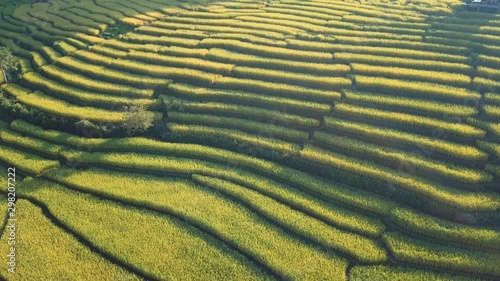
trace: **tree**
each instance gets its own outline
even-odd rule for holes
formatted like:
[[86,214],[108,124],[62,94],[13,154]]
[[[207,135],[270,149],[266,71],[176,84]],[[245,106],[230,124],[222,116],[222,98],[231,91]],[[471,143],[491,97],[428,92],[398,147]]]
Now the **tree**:
[[8,82],[12,77],[11,73],[17,71],[18,69],[18,59],[12,55],[11,51],[8,49],[4,47],[0,47],[0,70],[1,70],[3,74],[3,78],[5,82]]
[[125,131],[130,135],[147,131],[153,124],[154,116],[152,112],[148,111],[145,106],[132,106],[128,107],[123,108],[126,112],[124,117],[122,126]]

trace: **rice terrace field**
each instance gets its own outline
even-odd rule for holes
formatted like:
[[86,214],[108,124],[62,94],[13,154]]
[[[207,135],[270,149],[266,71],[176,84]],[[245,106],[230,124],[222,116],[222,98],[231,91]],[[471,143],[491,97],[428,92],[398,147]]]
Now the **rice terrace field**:
[[1,196],[0,280],[365,280],[500,280],[500,14],[466,10],[460,0],[183,0],[50,0],[46,1],[0,0],[0,166]]

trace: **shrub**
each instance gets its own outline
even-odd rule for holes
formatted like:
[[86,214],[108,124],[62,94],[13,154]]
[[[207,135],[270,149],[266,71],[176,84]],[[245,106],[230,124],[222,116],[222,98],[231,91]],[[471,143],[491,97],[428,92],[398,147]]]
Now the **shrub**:
[[123,119],[122,127],[127,133],[127,134],[131,135],[144,132],[148,130],[153,124],[154,118],[154,113],[147,111],[147,108],[143,106],[130,106],[125,108],[125,113]]

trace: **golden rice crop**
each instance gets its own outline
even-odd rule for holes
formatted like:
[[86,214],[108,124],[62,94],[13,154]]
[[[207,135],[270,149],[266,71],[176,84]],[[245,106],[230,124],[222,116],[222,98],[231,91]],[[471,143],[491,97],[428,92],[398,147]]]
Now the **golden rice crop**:
[[237,33],[216,33],[218,34],[213,34],[208,37],[216,39],[234,39],[261,45],[265,45],[281,47],[285,47],[287,46],[287,42],[282,40],[277,40],[266,38],[261,37],[249,34]]
[[136,75],[121,71],[113,70],[102,66],[98,66],[93,64],[89,64],[76,59],[72,57],[65,57],[58,60],[57,64],[65,69],[69,69],[79,73],[85,74],[95,78],[105,80],[116,83],[124,84],[128,84],[133,86],[142,87],[149,87],[153,88],[158,87],[164,87],[168,85],[171,81],[171,80],[155,78],[140,75]]
[[211,48],[207,54],[208,58],[215,60],[233,64],[257,67],[262,67],[281,70],[301,72],[310,73],[314,73],[324,75],[334,75],[340,73],[346,73],[350,71],[350,66],[343,64],[329,64],[305,62],[292,61],[284,59],[272,59],[254,55],[244,54],[229,51],[224,49],[216,48]]
[[89,90],[93,90],[106,93],[120,96],[143,97],[152,97],[154,93],[153,89],[141,89],[119,84],[112,83],[101,81],[95,80],[91,80],[87,77],[61,68],[53,65],[47,65],[42,68],[42,71],[47,75],[54,78],[65,82],[66,83]]
[[477,59],[478,63],[482,66],[486,66],[496,68],[500,68],[500,58],[496,57],[483,55],[481,54],[482,55],[478,55]]
[[[265,280],[265,275],[256,268],[231,247],[215,239],[204,230],[194,226],[184,220],[187,216],[180,219],[180,212],[170,211],[163,215],[111,201],[104,201],[88,193],[78,192],[46,180],[31,179],[23,183],[23,195],[41,202],[50,212],[53,217],[75,233],[79,234],[88,242],[131,267],[145,275],[163,279],[170,279],[180,275],[195,278],[200,275],[215,279],[225,279],[232,275],[243,280]],[[162,186],[165,192],[174,186],[184,191],[178,195],[185,195],[189,188],[194,189],[193,185],[184,181],[166,180]],[[106,271],[101,274],[110,278],[116,277],[121,280],[138,280],[142,279],[119,267],[113,277],[113,271]],[[188,262],[183,257],[187,251],[191,251],[194,246],[197,250],[190,254],[191,258]],[[121,186],[131,192],[135,188],[131,184]],[[115,190],[111,184],[106,195]],[[80,253],[78,265],[82,263],[83,253]],[[83,191],[91,191],[91,188],[77,188]],[[129,197],[122,200],[126,202],[134,201]],[[99,227],[90,222],[99,221]],[[165,239],[166,235],[176,239]],[[144,178],[136,181],[145,183]],[[80,270],[71,268],[72,273]],[[139,198],[144,204],[146,198]],[[163,270],[168,263],[169,270]],[[61,265],[71,264],[70,260]],[[91,269],[88,274],[96,274]],[[81,270],[85,269],[84,265],[80,265]],[[95,270],[106,264],[102,263]],[[49,251],[44,247],[44,252]],[[47,269],[38,275],[45,273]],[[191,217],[193,212],[189,211]]]
[[488,105],[484,105],[482,109],[483,111],[486,115],[487,116],[491,118],[500,118],[500,106]]
[[166,45],[171,46],[171,45],[187,47],[195,47],[199,44],[199,40],[193,39],[189,39],[180,37],[158,36],[153,36],[141,34],[128,33],[121,36],[120,39],[130,42],[134,43],[138,43],[145,44],[152,43],[160,45]]
[[266,56],[274,58],[294,60],[312,62],[310,61],[320,62],[324,62],[332,59],[333,58],[332,54],[323,52],[297,50],[278,47],[273,47],[243,42],[237,40],[221,39],[212,39],[208,38],[201,41],[200,46],[211,48],[215,47],[224,48],[228,48],[232,50],[239,51],[251,54]]
[[480,120],[479,119],[471,117],[466,119],[466,123],[473,126],[483,129],[491,133],[496,136],[500,136],[500,122],[492,122]]
[[169,85],[168,88],[171,92],[171,94],[182,98],[193,99],[201,101],[206,101],[213,100],[221,102],[237,103],[243,105],[252,105],[265,108],[278,109],[285,108],[288,110],[297,110],[297,113],[305,112],[309,113],[324,114],[331,112],[331,105],[327,104],[278,97],[262,95],[257,95],[250,93],[241,91],[219,90],[207,88],[194,87],[186,84],[175,83]]
[[215,102],[194,102],[171,98],[162,95],[161,98],[167,107],[179,110],[184,110],[189,112],[206,113],[225,115],[233,117],[245,117],[256,120],[268,121],[273,120],[279,123],[287,124],[292,126],[305,127],[318,127],[320,122],[316,119],[288,113],[277,110],[272,110],[251,106],[231,104]]
[[499,81],[500,81],[500,69],[496,69],[492,68],[479,66],[478,68],[477,66],[477,74],[485,78],[494,80]]
[[57,145],[46,141],[20,135],[20,134],[7,129],[3,129],[0,133],[0,138],[4,143],[25,148],[34,151],[51,156],[55,157],[59,156],[61,150],[65,149],[65,147],[61,145]]
[[81,90],[81,89],[61,84],[55,81],[42,76],[36,72],[30,72],[23,75],[23,79],[27,82],[37,87],[41,87],[46,89],[53,93],[66,97],[72,98],[84,103],[94,104],[98,106],[106,105],[110,106],[115,105],[134,105],[141,106],[139,105],[149,106],[157,104],[158,100],[148,99],[135,99],[124,97],[118,97],[105,94],[101,94],[90,91]]
[[[157,21],[152,23],[148,26],[141,27],[136,30],[139,32],[144,32],[156,34],[164,34],[166,29],[175,30],[179,29],[192,30],[217,33],[223,32],[228,33],[234,33],[249,34],[266,38],[270,39],[281,40],[285,38],[284,34],[278,32],[263,30],[252,28],[248,28],[225,26],[221,25],[217,26],[212,25],[192,24],[181,23],[167,22],[161,22]],[[167,34],[171,33],[168,30]]]
[[[238,28],[246,28],[264,31],[280,33],[286,35],[293,35],[300,31],[296,28],[273,24],[253,22],[248,22],[235,19],[202,19],[198,18],[178,17],[169,17],[166,21],[170,22],[188,24],[196,25],[213,26],[233,27]],[[164,26],[163,21],[158,23],[153,23],[153,25]]]
[[301,157],[307,160],[331,166],[337,169],[345,170],[353,173],[393,184],[416,194],[429,198],[433,200],[462,210],[475,211],[494,211],[500,209],[500,195],[493,193],[484,193],[463,191],[428,182],[416,177],[401,174],[394,170],[379,167],[370,162],[356,159],[310,146],[306,145],[300,152]]
[[[320,32],[324,30],[324,27],[320,25],[314,23],[302,21],[299,19],[292,19],[292,17],[284,16],[276,18],[274,17],[269,18],[265,17],[261,17],[252,15],[246,16],[239,16],[235,18],[245,22],[256,23],[260,23],[269,24],[275,26],[284,26],[294,28],[299,30],[303,30],[315,32]],[[266,12],[262,14],[267,14]]]
[[319,131],[315,131],[314,136],[315,140],[332,147],[336,147],[354,152],[360,155],[365,155],[381,161],[385,161],[392,164],[404,163],[410,165],[416,169],[428,172],[460,182],[472,184],[483,183],[488,183],[492,181],[491,175],[480,170],[475,170],[428,158],[412,154],[401,150],[375,145],[349,138],[334,135]]
[[58,41],[54,43],[54,48],[58,51],[66,56],[70,55],[78,50],[77,48],[64,41]]
[[416,269],[413,267],[408,267],[389,265],[376,265],[374,266],[354,266],[350,272],[350,280],[355,281],[371,280],[373,281],[396,280],[421,280],[464,281],[472,281],[471,277],[468,275],[461,275],[454,273],[446,273],[427,269]]
[[319,24],[323,20],[327,21],[333,18],[338,20],[343,19],[339,16],[333,16],[325,13],[319,12],[310,11],[299,9],[292,9],[284,7],[279,7],[277,3],[276,5],[265,7],[261,9],[267,12],[264,14],[278,15],[276,16],[285,17],[290,16],[295,19],[301,18],[306,22],[315,23]]
[[414,112],[444,116],[468,117],[477,115],[479,113],[475,108],[461,105],[438,102],[428,100],[414,99],[394,96],[378,95],[366,92],[358,92],[347,90],[342,90],[348,102],[365,104],[370,105],[379,105],[392,110],[397,109],[406,112]]
[[390,111],[386,111],[377,109],[362,107],[346,104],[337,104],[333,110],[341,115],[345,115],[353,117],[360,117],[369,120],[373,120],[392,123],[412,127],[418,127],[435,130],[439,130],[451,134],[464,137],[480,139],[485,137],[486,132],[477,128],[466,124],[451,122],[415,115]]
[[369,28],[364,27],[365,30],[349,30],[342,28],[328,27],[320,31],[324,34],[336,36],[348,36],[365,37],[369,37],[385,39],[403,40],[410,41],[414,41],[418,42],[422,41],[422,35],[409,35],[397,33],[393,32],[393,30],[389,30],[388,32],[378,32],[373,30],[381,29],[380,27],[376,28],[372,28],[372,30],[368,30]]
[[332,52],[333,50],[333,44],[328,42],[321,42],[309,40],[290,39],[286,39],[287,47],[294,49],[305,50],[323,52]]
[[445,45],[414,41],[408,41],[392,39],[385,39],[360,37],[342,36],[335,36],[336,42],[354,45],[373,46],[388,47],[419,50],[423,51],[440,52],[450,54],[463,55],[467,55],[470,50],[464,47],[449,46]]
[[240,66],[236,66],[232,71],[233,75],[242,78],[246,78],[267,80],[270,82],[280,82],[290,84],[296,84],[315,88],[336,89],[347,87],[351,86],[352,82],[350,79],[342,77],[321,76],[275,70],[271,70],[260,68],[256,68]]
[[440,52],[433,52],[416,50],[399,48],[380,47],[364,46],[352,45],[338,44],[334,44],[333,49],[336,53],[340,52],[344,52],[355,53],[362,55],[377,55],[391,57],[396,57],[412,59],[427,60],[432,60],[444,62],[455,63],[463,63],[467,64],[471,61],[469,57],[439,53]]
[[37,52],[32,52],[34,51],[30,52],[31,57],[34,64],[37,68],[41,68],[43,66],[48,64],[48,63],[44,57],[39,53]]
[[257,192],[249,190],[246,188],[221,179],[197,175],[193,175],[193,179],[197,182],[223,193],[231,195],[252,206],[254,210],[263,215],[267,218],[310,239],[315,242],[329,248],[337,250],[350,256],[361,262],[372,263],[378,263],[387,259],[385,251],[371,240],[361,236],[335,228],[295,210]]
[[380,76],[384,77],[414,80],[418,80],[426,82],[433,82],[462,87],[466,87],[470,85],[472,80],[468,75],[448,73],[449,72],[442,72],[423,70],[417,70],[410,68],[390,67],[371,65],[354,63],[350,63],[351,66],[354,73],[364,75]]
[[466,249],[428,242],[408,237],[395,232],[391,232],[383,234],[383,239],[395,257],[398,261],[405,262],[448,270],[466,272],[474,274],[482,274],[496,277],[500,276],[500,269],[497,265],[498,254]]
[[299,145],[283,141],[273,138],[261,137],[263,136],[249,134],[236,130],[217,128],[213,128],[205,126],[195,125],[187,125],[172,123],[168,123],[167,128],[172,132],[181,135],[192,135],[225,138],[239,142],[275,151],[283,153],[288,153],[293,155],[297,155],[300,149]]
[[82,26],[86,26],[97,29],[101,32],[105,30],[107,28],[107,24],[99,23],[93,20],[75,14],[67,11],[63,11],[59,10],[60,11],[54,12],[49,10],[48,12],[52,14],[54,14],[60,17]]
[[[343,280],[348,262],[332,253],[326,253],[277,227],[238,204],[190,181],[155,177],[138,174],[127,174],[108,171],[101,171],[94,179],[101,178],[100,182],[106,189],[96,189],[95,184],[90,184],[83,176],[80,182],[72,181],[72,187],[79,190],[96,192],[106,197],[116,198],[121,201],[150,208],[175,216],[213,236],[255,260],[279,276],[288,276],[300,279],[307,277]],[[113,249],[120,253],[128,253],[131,247],[135,247],[141,256],[133,255],[133,263],[145,266],[144,261],[156,264],[159,257],[166,262],[172,259],[172,253],[168,250],[162,255],[152,257],[151,252],[168,246],[171,242],[164,238],[170,232],[158,222],[153,222],[165,216],[153,216],[121,207],[117,204],[100,204],[110,207],[103,209],[97,205],[98,201],[94,200],[89,196],[80,197],[70,191],[64,191],[57,185],[53,184],[44,189],[36,188],[34,194],[41,201],[55,204],[50,208],[57,208],[58,212],[71,209],[69,204],[79,204],[78,211],[75,215],[80,213],[81,218],[72,218],[74,228],[86,227],[85,221],[91,210],[99,210],[99,214],[93,218],[107,221],[104,215],[115,223],[107,223],[111,226],[124,222],[122,226],[130,230],[130,221],[148,223],[146,232],[143,227],[137,227],[135,231],[106,231],[100,234],[95,230],[88,233],[95,241],[109,248],[109,239],[123,241],[125,234],[126,243],[114,243]],[[250,280],[259,278],[249,270],[245,272],[235,271],[226,274],[237,274]],[[188,271],[183,273],[186,277],[195,270],[185,266],[185,260],[176,258],[180,267]],[[171,270],[156,270],[155,273],[168,279],[173,276]],[[152,192],[140,192],[139,188],[146,182]],[[140,166],[154,158],[139,157],[138,161],[143,162]],[[171,237],[184,236],[186,232],[182,227],[179,234],[173,233]],[[228,265],[234,265],[234,257],[221,255],[227,257]],[[191,160],[172,163],[179,165],[195,163]],[[106,159],[110,161],[125,159],[115,155]],[[210,260],[207,266],[194,266],[200,270],[212,265]],[[205,257],[198,257],[199,263],[206,263]],[[116,214],[123,219],[112,218],[109,213]],[[159,164],[163,165],[172,160],[163,159]],[[219,266],[219,270],[213,270],[214,274],[222,274]],[[314,260],[310,263],[304,263],[303,259]],[[57,207],[60,199],[66,202]],[[143,233],[148,233],[148,239],[144,239]],[[218,259],[213,261],[214,266],[219,263]],[[204,251],[195,250],[205,256]],[[195,276],[203,273],[194,271]],[[141,185],[131,185],[132,181]],[[102,173],[108,174],[108,180]],[[56,198],[49,198],[55,194]],[[186,244],[191,249],[192,245]],[[184,256],[185,252],[179,254]]]
[[383,19],[375,17],[370,17],[362,16],[354,14],[350,14],[348,15],[344,15],[342,18],[343,21],[358,23],[366,25],[383,25],[397,27],[416,29],[426,29],[430,27],[430,23],[420,22],[412,22],[392,20]]
[[89,107],[83,107],[74,105],[48,96],[39,91],[32,92],[19,86],[11,84],[4,84],[1,88],[11,95],[15,96],[18,101],[26,105],[57,116],[61,116],[69,118],[82,119],[86,119],[90,121],[107,122],[114,122],[112,123],[122,122],[124,116],[124,112],[119,112]]
[[292,97],[306,100],[321,101],[328,101],[339,100],[341,97],[340,93],[333,91],[314,89],[295,85],[291,85],[283,83],[277,83],[261,81],[257,80],[228,77],[223,77],[215,80],[215,85],[226,89],[245,90],[253,92],[257,92],[262,94],[275,95],[285,97]]
[[[126,280],[140,280],[138,277],[127,271],[96,253],[91,250],[74,236],[54,224],[46,215],[41,208],[24,199],[19,199],[16,203],[16,208],[24,210],[16,214],[18,221],[16,227],[24,230],[17,233],[19,241],[23,241],[23,243],[16,243],[16,250],[25,254],[23,260],[27,264],[17,269],[16,274],[17,278],[25,280],[30,280],[42,278],[46,280],[53,280],[64,278],[75,280],[93,279],[96,271],[101,273],[103,279]],[[1,239],[4,242],[1,249],[8,254],[11,246],[7,243],[8,232],[5,231]],[[1,269],[8,273],[8,264],[4,263]],[[38,262],[41,260],[45,261],[42,263]],[[61,263],[62,258],[65,262]],[[7,202],[3,203],[7,206]]]
[[287,141],[298,142],[306,141],[309,136],[307,132],[266,123],[247,120],[239,118],[217,116],[210,114],[196,114],[180,112],[168,112],[168,121],[176,122],[211,126],[234,129],[251,133],[261,136],[282,139]]
[[413,233],[417,233],[431,238],[455,242],[462,244],[471,245],[486,248],[500,249],[500,232],[491,229],[474,227],[452,222],[442,219],[441,219],[408,209],[400,208],[396,208],[391,213],[390,220],[398,226]]
[[[228,163],[247,168],[292,184],[306,191],[311,191],[336,202],[341,202],[353,208],[377,214],[387,215],[394,206],[393,202],[360,190],[356,190],[319,179],[306,173],[272,162],[222,149],[194,144],[160,142],[152,139],[140,138],[103,139],[91,138],[85,138],[58,131],[44,129],[18,119],[11,123],[11,128],[21,133],[64,145],[101,151],[137,151],[170,155],[179,155],[187,157],[193,157],[227,164]],[[221,173],[209,175],[220,176],[227,174],[226,169],[222,169]],[[248,180],[245,184],[255,183],[254,181]],[[309,202],[306,206],[313,206]],[[254,175],[248,179],[254,179]],[[200,173],[199,170],[193,173]],[[264,185],[254,185],[260,187]]]
[[357,86],[363,89],[370,90],[381,91],[398,94],[422,97],[422,96],[447,101],[463,103],[463,99],[474,100],[478,100],[482,97],[479,93],[462,88],[448,86],[425,82],[412,82],[403,80],[377,77],[373,77],[356,75],[354,78]]
[[210,61],[205,59],[193,58],[180,57],[164,55],[160,54],[154,54],[147,52],[134,51],[130,51],[127,56],[127,58],[143,61],[150,63],[154,63],[158,64],[171,66],[176,67],[186,67],[208,71],[212,72],[225,74],[230,73],[233,69],[235,65],[231,64]]
[[500,158],[500,144],[493,142],[478,140],[477,142],[477,146],[482,149],[489,152],[494,155],[498,158]]
[[26,173],[34,175],[40,175],[45,171],[52,168],[59,167],[59,161],[53,160],[47,160],[43,158],[33,154],[6,146],[4,143],[0,143],[0,160]]
[[90,20],[97,23],[100,23],[108,25],[112,25],[117,24],[115,20],[103,14],[91,13],[85,10],[81,9],[77,7],[72,7],[68,9],[67,10],[67,11],[74,14]]
[[490,93],[485,93],[484,98],[487,104],[489,104],[500,105],[500,94]]
[[407,145],[418,148],[425,148],[441,154],[459,159],[480,161],[488,159],[488,154],[472,146],[461,144],[439,139],[432,138],[417,134],[403,132],[398,130],[386,129],[361,123],[346,121],[329,117],[325,117],[325,124],[327,128],[338,130],[371,139],[381,139],[388,142],[392,142]]
[[[301,15],[294,15],[285,13],[271,12],[267,12],[263,13],[252,15],[253,17],[266,18],[285,20],[290,20],[296,22],[307,23],[319,26],[321,26],[325,25],[327,21],[324,19],[317,19],[319,18],[312,16],[317,14],[313,14],[315,13],[308,14],[305,12]],[[269,11],[268,9],[272,9],[274,8],[269,8],[265,10]]]

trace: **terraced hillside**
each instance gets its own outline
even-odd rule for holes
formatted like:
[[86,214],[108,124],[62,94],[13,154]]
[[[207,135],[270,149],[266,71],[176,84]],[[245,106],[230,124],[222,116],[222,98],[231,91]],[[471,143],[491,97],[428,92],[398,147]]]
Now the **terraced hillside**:
[[[8,47],[19,60],[20,78],[0,86],[0,168],[16,167],[16,274],[9,273],[10,264],[1,262],[0,276],[10,280],[500,280],[500,15],[462,11],[458,0],[377,0],[185,1],[143,0],[50,0],[46,3],[7,0],[0,3],[0,46]],[[122,126],[136,106],[155,122],[147,132],[128,137]],[[9,254],[8,204],[4,198],[0,205],[3,216],[0,255]],[[0,175],[3,193],[8,193],[7,171]]]

